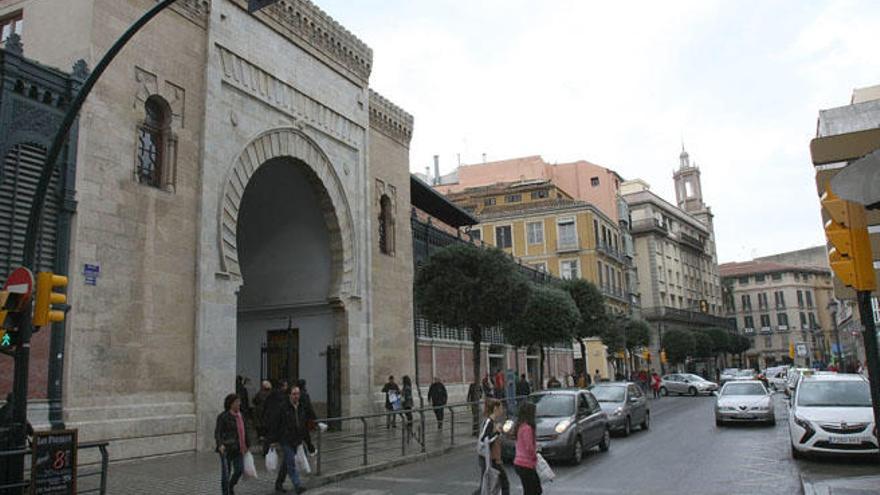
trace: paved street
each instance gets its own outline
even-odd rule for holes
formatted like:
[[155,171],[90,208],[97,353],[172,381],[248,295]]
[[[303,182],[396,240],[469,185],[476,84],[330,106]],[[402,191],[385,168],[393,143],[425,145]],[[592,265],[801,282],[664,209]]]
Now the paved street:
[[[786,403],[781,395],[776,395],[778,423],[775,428],[743,426],[716,428],[712,414],[714,397],[668,397],[652,403],[653,424],[649,432],[636,432],[629,438],[614,437],[609,453],[592,452],[579,466],[556,465],[557,480],[544,488],[547,494],[788,494],[801,493],[801,474],[815,480],[829,477],[878,475],[880,470],[877,464],[848,461],[796,462],[790,458]],[[470,448],[422,463],[400,467],[313,490],[316,495],[433,495],[470,493],[478,486],[475,456]],[[519,481],[512,469],[508,469],[514,493],[521,493]]]

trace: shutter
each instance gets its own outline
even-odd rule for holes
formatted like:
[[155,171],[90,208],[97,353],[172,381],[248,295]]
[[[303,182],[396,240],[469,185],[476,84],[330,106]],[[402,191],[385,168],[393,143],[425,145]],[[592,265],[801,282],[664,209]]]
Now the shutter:
[[[30,210],[42,167],[46,157],[46,149],[32,144],[20,144],[11,148],[4,158],[0,172],[0,280],[5,280],[9,273],[22,264],[24,242]],[[53,271],[55,264],[59,200],[58,191],[59,173],[57,168],[52,175],[37,239],[36,271]]]

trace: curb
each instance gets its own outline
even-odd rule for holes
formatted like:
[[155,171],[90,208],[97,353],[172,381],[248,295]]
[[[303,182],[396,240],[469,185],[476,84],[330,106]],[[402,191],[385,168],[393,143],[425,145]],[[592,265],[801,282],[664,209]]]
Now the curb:
[[447,454],[461,449],[464,447],[473,447],[467,443],[450,446],[437,450],[429,452],[414,454],[410,456],[351,469],[310,479],[306,482],[307,488],[315,488],[353,478],[359,476],[383,471],[395,467],[416,463]]

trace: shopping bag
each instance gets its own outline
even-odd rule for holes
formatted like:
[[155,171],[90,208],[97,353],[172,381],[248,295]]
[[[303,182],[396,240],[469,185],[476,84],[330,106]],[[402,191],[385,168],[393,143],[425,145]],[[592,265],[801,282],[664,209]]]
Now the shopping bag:
[[392,390],[389,394],[389,401],[393,410],[398,412],[401,408],[401,402],[400,395]]
[[269,449],[269,450],[265,458],[265,463],[266,471],[271,473],[275,472],[278,468],[278,456],[276,451],[274,447]]
[[250,452],[246,452],[243,459],[244,475],[248,478],[256,479],[258,478],[253,456]]
[[488,440],[483,438],[486,432],[489,422],[487,419],[484,423],[479,435],[476,447],[476,453],[480,456],[486,458],[489,456],[489,444]]
[[307,456],[304,448],[301,443],[297,448],[295,458],[296,470],[303,474],[310,474],[311,470]]
[[542,482],[550,482],[555,478],[555,474],[547,462],[541,454],[537,454],[536,470],[539,477]]
[[480,495],[498,495],[501,493],[500,474],[495,468],[491,467],[491,464],[487,462],[487,467],[483,475],[482,479]]

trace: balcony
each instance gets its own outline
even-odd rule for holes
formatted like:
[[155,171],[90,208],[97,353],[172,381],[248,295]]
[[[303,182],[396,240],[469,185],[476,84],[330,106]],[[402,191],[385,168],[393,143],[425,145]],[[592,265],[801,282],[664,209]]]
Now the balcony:
[[666,236],[668,231],[661,221],[652,218],[648,219],[638,220],[634,221],[631,230],[632,234],[646,233],[653,232]]
[[729,320],[725,318],[703,313],[670,307],[651,307],[643,309],[643,316],[646,320],[653,321],[664,321],[689,324],[696,326],[710,326],[727,329],[732,329],[733,327]]
[[769,326],[763,326],[765,327],[761,327],[760,332],[763,334],[768,334],[772,332],[772,328]]
[[699,251],[704,251],[704,242],[700,239],[689,235],[682,232],[678,234],[680,242],[689,246]]
[[557,253],[571,252],[580,250],[577,239],[565,240],[560,239],[557,243]]
[[778,325],[777,329],[779,333],[780,332],[788,332],[789,330],[789,329],[788,325]]
[[623,252],[614,248],[612,245],[601,242],[597,244],[596,249],[601,252],[608,256],[613,258],[621,263],[625,263],[626,261],[625,257]]
[[746,335],[754,335],[755,333],[755,329],[753,328],[744,328],[743,333]]

